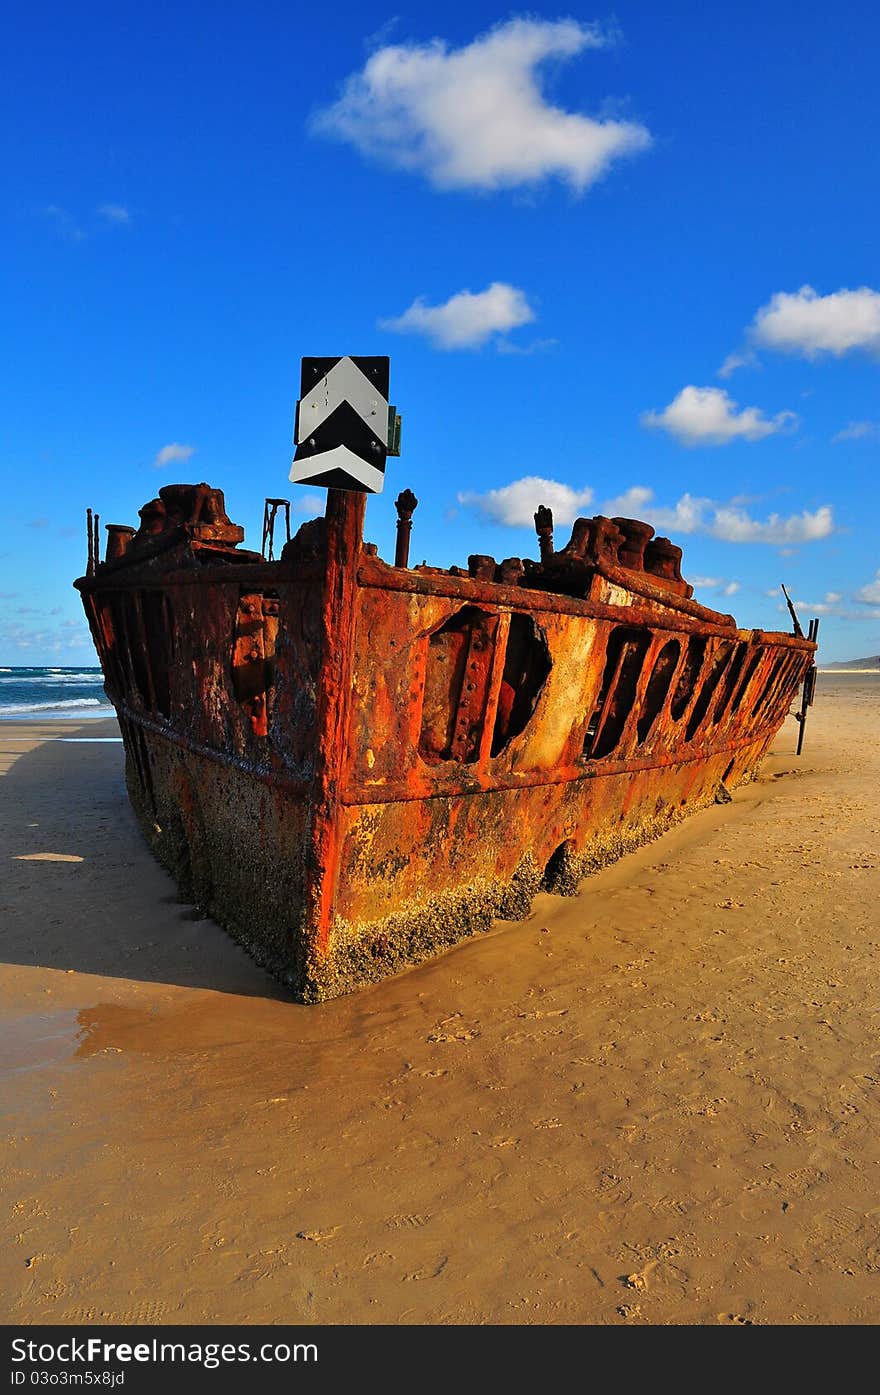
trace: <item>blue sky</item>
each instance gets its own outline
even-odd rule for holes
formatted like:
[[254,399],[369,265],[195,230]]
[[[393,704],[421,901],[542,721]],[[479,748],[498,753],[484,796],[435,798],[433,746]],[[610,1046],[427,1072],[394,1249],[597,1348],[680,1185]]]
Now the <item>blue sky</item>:
[[385,494],[369,501],[366,536],[393,554],[393,498],[405,485],[417,492],[413,560],[463,564],[470,552],[536,556],[530,513],[540,501],[554,505],[560,545],[574,513],[631,512],[684,547],[683,570],[703,602],[734,613],[741,625],[788,629],[778,587],[784,580],[806,619],[820,613],[824,660],[880,653],[878,466],[880,462],[880,101],[876,77],[880,14],[873,5],[629,3],[610,11],[541,4],[524,11],[483,3],[380,10],[271,4],[34,4],[8,7],[1,95],[3,384],[0,417],[6,524],[0,550],[0,664],[93,662],[72,579],[85,569],[85,506],[109,522],[131,522],[163,483],[204,479],[225,490],[228,510],[258,547],[263,496],[289,494],[300,519],[314,513],[315,491],[287,483],[301,355],[389,353],[393,399],[404,417],[403,457],[389,461]]

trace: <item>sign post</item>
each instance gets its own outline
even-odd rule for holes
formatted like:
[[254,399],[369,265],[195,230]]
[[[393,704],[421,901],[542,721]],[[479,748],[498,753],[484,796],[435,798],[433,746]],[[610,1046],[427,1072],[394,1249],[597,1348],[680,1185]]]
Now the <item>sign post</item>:
[[389,408],[389,358],[380,356],[307,357],[302,360],[301,395],[297,408],[294,436],[296,451],[289,478],[292,482],[367,493],[382,492],[387,453],[399,454],[399,418],[394,408]]

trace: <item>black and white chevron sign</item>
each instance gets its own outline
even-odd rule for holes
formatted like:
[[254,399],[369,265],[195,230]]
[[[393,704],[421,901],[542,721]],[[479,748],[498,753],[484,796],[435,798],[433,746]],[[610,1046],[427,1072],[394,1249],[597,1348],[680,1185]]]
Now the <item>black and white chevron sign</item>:
[[289,478],[298,483],[375,493],[383,489],[389,426],[389,357],[343,357],[302,358],[301,398],[298,402],[294,438],[297,447]]

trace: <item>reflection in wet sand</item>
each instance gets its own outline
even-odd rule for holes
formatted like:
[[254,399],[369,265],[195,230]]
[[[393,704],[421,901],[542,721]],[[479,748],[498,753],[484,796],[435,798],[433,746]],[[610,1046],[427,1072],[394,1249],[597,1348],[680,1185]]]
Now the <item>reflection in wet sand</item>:
[[0,1081],[11,1075],[40,1069],[71,1057],[76,1047],[79,1013],[70,1009],[46,1014],[32,1014],[0,1018]]

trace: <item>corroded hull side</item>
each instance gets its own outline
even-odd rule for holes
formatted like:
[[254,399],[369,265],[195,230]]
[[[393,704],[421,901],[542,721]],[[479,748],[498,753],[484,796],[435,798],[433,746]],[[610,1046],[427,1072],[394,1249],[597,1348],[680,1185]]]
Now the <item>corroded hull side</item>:
[[[721,783],[730,789],[752,778],[772,737],[759,736],[732,755],[726,750],[663,771],[663,795],[653,768],[516,791],[498,790],[419,801],[356,805],[343,812],[339,880],[332,921],[323,952],[306,924],[306,874],[310,808],[300,794],[171,743],[160,733],[124,720],[128,791],[144,835],[158,858],[179,883],[182,898],[203,908],[302,1001],[322,1001],[415,965],[489,926],[494,918],[524,919],[538,889],[571,896],[585,877],[653,839],[696,810],[714,802]],[[529,830],[527,843],[511,836],[511,829]]]
[[527,582],[385,565],[361,546],[362,501],[332,497],[319,548],[289,547],[277,563],[200,553],[197,540],[100,568],[79,584],[125,742],[128,788],[145,835],[186,896],[220,922],[301,1001],[325,1000],[420,962],[502,917],[522,918],[539,888],[572,895],[581,879],[753,775],[812,661],[815,645],[797,637],[737,629],[732,619],[697,606],[678,579],[665,587],[610,560],[594,566],[575,596]]
[[293,984],[303,978],[303,966],[293,930],[304,918],[305,857],[310,811],[304,792],[259,776],[170,738],[160,729],[122,708],[119,715],[125,750],[128,795],[148,844],[178,884],[182,899],[198,906],[224,926],[262,966]]

